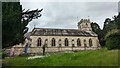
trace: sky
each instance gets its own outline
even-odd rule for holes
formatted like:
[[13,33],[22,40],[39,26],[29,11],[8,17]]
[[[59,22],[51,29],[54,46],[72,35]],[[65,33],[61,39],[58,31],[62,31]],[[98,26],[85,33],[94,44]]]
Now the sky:
[[87,2],[89,1],[83,2],[85,1],[81,2],[74,2],[70,0],[71,1],[58,1],[60,0],[56,1],[53,0],[49,1],[44,1],[46,2],[41,1],[25,0],[25,2],[22,0],[21,0],[21,4],[23,9],[31,9],[31,10],[35,9],[39,9],[43,8],[43,11],[40,13],[43,15],[39,18],[31,21],[27,26],[29,29],[29,33],[34,27],[37,28],[52,28],[69,29],[77,29],[77,23],[82,19],[88,19],[88,17],[91,21],[92,22],[97,22],[95,23],[99,24],[99,25],[102,30],[104,22],[106,18],[111,18],[111,20],[113,16],[118,14],[118,4],[117,0],[116,2],[101,2],[103,1],[99,2],[93,1]]

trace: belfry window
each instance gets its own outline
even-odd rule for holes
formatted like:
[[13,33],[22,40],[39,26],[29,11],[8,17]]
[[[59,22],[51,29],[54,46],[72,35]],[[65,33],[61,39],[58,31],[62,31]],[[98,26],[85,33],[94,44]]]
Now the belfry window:
[[69,43],[67,38],[65,38],[65,46],[68,46]]
[[77,40],[77,46],[81,46],[81,42],[79,38]]
[[42,43],[40,42],[42,41],[41,38],[38,38],[37,42],[37,46],[41,46]]
[[90,47],[94,44],[92,44],[92,39],[89,39],[89,45]]
[[55,38],[52,38],[52,44],[51,42],[52,46],[55,46]]

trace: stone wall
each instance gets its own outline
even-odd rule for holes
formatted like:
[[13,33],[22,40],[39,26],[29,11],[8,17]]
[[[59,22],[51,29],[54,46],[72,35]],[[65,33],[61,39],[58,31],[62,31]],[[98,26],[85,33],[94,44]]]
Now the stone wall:
[[[44,44],[46,39],[48,39],[47,46],[45,50],[47,53],[50,52],[55,52],[70,51],[74,51],[89,50],[93,50],[100,49],[100,46],[99,41],[97,37],[93,37],[81,36],[31,36],[32,41],[28,43],[32,44],[31,45],[30,47],[29,45],[28,53],[41,54],[42,54],[43,50],[42,47]],[[13,47],[16,51],[15,50],[16,54],[17,55],[25,53],[24,52],[26,42],[25,44],[21,44],[13,46]],[[42,41],[42,45],[41,46],[37,46],[38,40],[37,42],[38,38],[41,38]],[[56,41],[55,45],[57,46],[51,46],[52,40],[51,42],[52,38],[55,38],[55,43]],[[65,46],[65,40],[64,42],[65,38],[68,38],[69,44],[69,46]],[[81,46],[77,46],[77,39],[79,38],[81,42]],[[89,44],[89,39],[92,39],[92,43],[94,45],[90,47]],[[87,47],[84,46],[84,38],[86,41]],[[59,42],[58,44],[59,39],[61,39],[61,46],[59,46]],[[73,43],[71,42],[74,38],[74,47],[72,45]]]
[[[92,50],[101,49],[98,47],[99,48],[95,47],[85,47],[87,48],[83,47],[47,47],[46,49],[45,47],[45,52],[48,53],[53,52],[57,52],[70,51],[75,51],[88,50]],[[42,47],[29,47],[28,52],[30,54],[42,54],[43,52],[43,51]],[[13,48],[17,51],[15,51],[15,55],[25,54],[24,53],[24,47],[15,47]]]
[[56,41],[55,45],[57,45],[54,47],[59,47],[59,39],[61,39],[61,45],[62,47],[66,47],[65,44],[65,40],[64,42],[65,38],[67,38],[69,42],[69,46],[67,47],[72,47],[72,43],[73,45],[72,40],[74,40],[74,46],[77,47],[77,39],[79,38],[81,42],[81,47],[84,47],[84,38],[86,41],[87,47],[89,47],[89,39],[91,39],[93,44],[92,48],[93,47],[97,47],[100,46],[99,41],[97,37],[93,37],[79,36],[31,36],[32,42],[31,43],[31,47],[37,47],[38,38],[41,38],[42,40],[42,46],[39,47],[41,47],[45,44],[45,40],[48,39],[48,44],[47,42],[48,47],[51,47],[52,40],[51,42],[52,38],[55,38],[55,43]]

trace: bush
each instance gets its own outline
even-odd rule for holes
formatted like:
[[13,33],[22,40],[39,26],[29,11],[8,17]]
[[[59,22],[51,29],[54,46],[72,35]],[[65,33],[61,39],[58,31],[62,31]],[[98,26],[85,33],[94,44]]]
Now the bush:
[[106,45],[109,50],[114,49],[120,49],[120,36],[112,36],[114,37],[110,37],[106,39]]
[[115,29],[111,31],[106,34],[105,39],[106,43],[105,44],[109,50],[114,49],[120,49],[120,30],[116,29]]
[[7,55],[4,49],[0,52],[3,53],[1,55],[3,60],[6,56],[7,58]]
[[8,56],[7,55],[5,52],[6,51],[2,51],[2,59],[3,59]]

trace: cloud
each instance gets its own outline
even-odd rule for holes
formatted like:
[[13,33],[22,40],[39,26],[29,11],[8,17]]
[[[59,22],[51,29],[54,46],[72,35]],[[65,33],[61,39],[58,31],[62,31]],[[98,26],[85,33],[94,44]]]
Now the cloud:
[[[76,28],[77,30],[77,23],[80,19],[84,18],[88,18],[88,15],[91,20],[91,21],[96,22],[100,25],[101,29],[103,27],[103,23],[106,18],[109,17],[111,18],[112,17],[116,14],[118,13],[118,7],[117,2],[32,2],[34,3],[30,2],[22,2],[23,8],[28,9],[35,9],[39,8],[39,9],[43,8],[43,11],[41,12],[42,16],[38,19],[32,21],[28,24],[29,30],[30,28],[29,32],[30,31],[34,28],[34,25],[39,28],[67,28],[71,29]],[[78,16],[78,20],[77,18]]]

